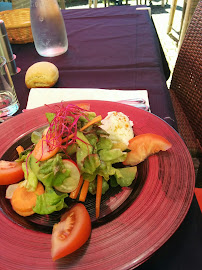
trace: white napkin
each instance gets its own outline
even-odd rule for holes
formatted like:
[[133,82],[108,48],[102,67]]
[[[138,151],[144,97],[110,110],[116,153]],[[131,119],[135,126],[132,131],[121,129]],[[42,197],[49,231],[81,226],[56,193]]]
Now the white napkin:
[[104,89],[82,88],[31,88],[29,95],[26,109],[32,109],[37,107],[44,106],[44,104],[50,104],[59,102],[63,101],[80,100],[101,100],[119,102],[126,104],[135,105],[132,100],[137,99],[135,98],[140,98],[145,100],[145,105],[149,107],[149,103],[148,94],[147,90],[108,90]]

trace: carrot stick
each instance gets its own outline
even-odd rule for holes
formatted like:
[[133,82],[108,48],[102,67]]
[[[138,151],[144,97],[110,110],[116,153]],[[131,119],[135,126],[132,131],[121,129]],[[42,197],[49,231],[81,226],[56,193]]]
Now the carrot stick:
[[80,194],[79,200],[83,202],[85,201],[86,197],[88,192],[89,182],[88,180],[84,180],[84,181]]
[[78,195],[82,185],[83,181],[83,177],[81,175],[77,188],[75,190],[70,193],[69,197],[73,199],[76,199]]
[[90,104],[88,103],[80,103],[75,105],[85,110],[89,111],[90,109]]
[[[58,152],[60,148],[56,145],[57,143],[56,139],[53,139],[46,135],[47,136],[42,137],[35,146],[35,147],[32,153],[33,155],[37,160],[44,161],[51,158],[52,157]],[[46,141],[47,139],[52,141],[51,142],[52,145],[50,148]],[[61,141],[60,137],[59,139],[58,137],[59,142]],[[52,147],[52,150],[51,148]]]
[[92,125],[102,120],[102,116],[100,115],[97,116],[93,119],[90,121],[79,130],[82,131]]
[[100,206],[101,202],[102,190],[102,177],[103,176],[99,175],[97,177],[97,185],[96,200],[96,218],[98,218],[100,214]]
[[[102,116],[100,115],[98,116],[97,116],[93,119],[90,121],[79,130],[82,131],[92,125],[102,120]],[[74,136],[74,134],[72,134],[62,140],[63,143],[73,138]]]
[[20,153],[24,151],[24,149],[20,144],[16,149],[16,150],[18,154],[19,156],[20,154]]
[[37,195],[40,195],[44,193],[44,188],[42,184],[40,183],[38,183],[38,185],[35,191],[34,192],[30,192],[23,186],[21,186],[19,185],[14,192],[12,197],[11,200],[11,204],[14,210],[15,211],[21,215],[24,216],[33,214],[35,212],[31,209],[36,205]]

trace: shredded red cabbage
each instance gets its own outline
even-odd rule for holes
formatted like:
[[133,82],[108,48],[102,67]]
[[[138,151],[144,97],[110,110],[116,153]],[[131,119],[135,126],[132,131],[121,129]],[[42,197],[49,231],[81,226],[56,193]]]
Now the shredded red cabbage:
[[[89,121],[86,114],[87,110],[81,108],[75,105],[71,104],[66,105],[66,107],[61,101],[61,105],[52,111],[56,114],[54,118],[51,122],[48,130],[46,136],[46,142],[49,147],[49,152],[57,147],[58,147],[64,150],[66,149],[68,145],[70,145],[76,142],[77,136],[77,124],[80,117],[83,116]],[[67,138],[71,135],[70,139],[64,140],[62,142],[62,138]]]

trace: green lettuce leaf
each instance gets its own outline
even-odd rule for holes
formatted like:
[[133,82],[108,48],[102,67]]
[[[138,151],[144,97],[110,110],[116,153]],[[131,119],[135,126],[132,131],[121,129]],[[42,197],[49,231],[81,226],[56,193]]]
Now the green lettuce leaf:
[[46,192],[41,195],[37,196],[36,206],[33,209],[34,212],[42,215],[49,214],[50,214],[56,211],[60,211],[62,209],[67,207],[67,206],[64,201],[65,198],[69,196],[66,194],[59,195],[51,188],[47,189],[46,187]]
[[[95,180],[91,182],[90,182],[88,190],[92,195],[95,195],[96,194],[97,186],[97,181]],[[102,182],[102,195],[104,195],[107,191],[109,189],[109,185],[107,181],[103,179]]]
[[104,179],[103,178],[102,185],[102,194],[104,194],[108,191],[109,187],[109,186],[108,182]]
[[118,185],[117,181],[116,180],[115,176],[111,176],[109,180],[110,186],[113,187],[117,187]]
[[67,146],[66,151],[65,149],[65,154],[68,156],[70,156],[74,154],[75,152],[76,154],[77,148],[77,144],[75,143],[72,144]]
[[51,122],[55,117],[55,113],[45,113],[47,119],[50,124]]
[[96,113],[94,112],[90,112],[86,111],[86,113],[85,111],[86,117],[82,116],[79,118],[79,121],[83,122],[85,124],[90,121],[96,117]]
[[36,160],[33,156],[34,155],[30,155],[30,167],[36,176],[44,185],[46,187],[58,186],[62,184],[65,179],[70,176],[70,170],[69,170],[64,166],[61,155],[57,154],[56,156],[46,161],[41,162]]
[[32,143],[37,144],[38,142],[42,137],[42,133],[37,131],[33,131],[31,135],[31,139]]
[[88,191],[93,195],[97,194],[96,193],[97,185],[95,180],[91,182],[90,181]]
[[89,142],[85,136],[82,132],[77,132],[77,135],[78,139],[76,141],[78,145],[77,151],[76,154],[77,164],[80,170],[81,170],[83,166],[83,162],[85,158],[87,155],[92,154],[93,148],[91,144]]
[[107,182],[112,174],[113,176],[116,172],[116,169],[113,167],[111,162],[107,162],[101,161],[100,165],[97,171],[99,172],[97,173],[104,177],[104,178]]
[[125,156],[125,154],[128,155],[125,153],[123,152],[119,149],[112,149],[108,150],[106,149],[102,149],[104,150],[100,150],[99,153],[100,159],[104,161],[110,161],[114,163],[115,163],[114,160],[118,160],[123,156]]
[[130,186],[135,178],[137,171],[137,167],[135,166],[133,167],[128,167],[117,169],[116,168],[116,173],[115,175],[117,183],[122,187],[126,187]]
[[91,154],[87,156],[84,160],[82,171],[83,172],[87,173],[92,175],[100,165],[100,160],[98,154]]
[[111,140],[109,138],[105,137],[100,137],[98,142],[97,145],[97,150],[105,149],[110,150],[112,148],[113,144]]
[[19,154],[19,158],[14,161],[18,162],[22,162],[26,161],[26,160],[30,154],[30,152],[34,151],[33,150],[33,146],[32,148],[27,149],[23,151]]
[[89,142],[93,147],[95,147],[98,141],[98,138],[96,134],[92,133],[86,135],[85,136]]
[[82,175],[84,180],[88,180],[90,182],[94,181],[94,179],[95,179],[97,175],[97,171],[96,170],[93,174],[83,173]]
[[26,189],[31,192],[35,191],[37,187],[38,183],[38,180],[36,176],[32,170],[31,169],[29,165],[29,161],[27,164],[27,165],[26,167],[26,162],[23,162],[22,165],[22,169],[24,173],[24,177],[26,181]]

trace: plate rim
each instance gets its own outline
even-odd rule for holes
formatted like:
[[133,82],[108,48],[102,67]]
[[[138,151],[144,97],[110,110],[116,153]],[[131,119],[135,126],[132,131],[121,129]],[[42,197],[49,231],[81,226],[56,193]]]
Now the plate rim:
[[[177,131],[164,120],[154,114],[149,112],[143,111],[142,110],[134,107],[132,109],[130,105],[121,104],[117,102],[108,101],[90,100],[73,100],[71,101],[62,102],[65,104],[74,103],[72,104],[79,103],[93,103],[100,102],[98,103],[118,104],[118,106],[128,107],[129,108],[135,111],[141,111],[141,114],[145,115],[148,114],[152,115],[152,117],[156,118],[160,121],[167,125],[170,129],[172,133],[179,138],[187,151],[186,154],[189,155],[189,160],[191,157],[185,144]],[[191,191],[192,195],[186,210],[184,213],[183,217],[176,228],[172,231],[170,233],[167,237],[161,244],[161,245],[148,252],[146,257],[143,257],[143,259],[138,261],[134,260],[129,262],[131,263],[127,263],[127,268],[130,267],[136,267],[143,263],[145,261],[157,250],[174,234],[181,224],[185,217],[190,207],[193,198],[194,192],[194,187],[193,185],[193,190]],[[29,110],[28,111],[15,116],[4,123],[3,122],[0,126],[0,132],[1,134],[1,130],[4,126],[12,124],[15,120],[17,121],[24,117],[21,115],[27,116],[34,112],[35,114],[35,112],[41,114],[40,110],[44,111],[42,110],[47,106],[42,106],[40,107]],[[49,104],[48,106],[52,107],[53,106],[61,104],[59,103]],[[2,155],[1,147],[0,149],[0,158],[1,158],[3,154]],[[11,145],[8,145],[6,151],[5,149],[4,154],[7,150]],[[33,127],[33,130],[37,128],[39,128],[39,126],[35,127]],[[44,123],[40,126],[42,126],[46,123]],[[24,135],[23,133],[22,138]],[[0,218],[1,220],[1,215]]]

